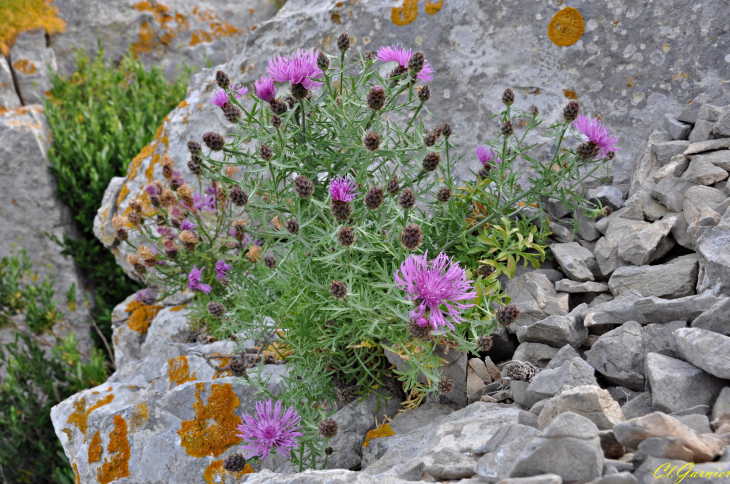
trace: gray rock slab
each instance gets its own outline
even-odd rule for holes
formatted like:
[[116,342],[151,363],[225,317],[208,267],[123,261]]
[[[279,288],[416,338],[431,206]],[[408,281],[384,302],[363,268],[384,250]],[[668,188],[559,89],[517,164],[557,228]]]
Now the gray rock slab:
[[708,103],[704,103],[700,108],[697,118],[699,120],[703,120],[712,122],[716,122],[723,111],[723,107],[716,106]]
[[655,222],[637,232],[631,233],[619,242],[617,254],[620,259],[624,261],[638,266],[647,264],[665,255],[676,244],[669,235],[676,219],[672,218],[667,219]]
[[728,178],[728,172],[724,169],[715,165],[702,156],[693,157],[688,167],[683,173],[681,178],[687,182],[706,186],[713,185]]
[[562,477],[554,474],[543,474],[543,475],[521,478],[510,478],[501,480],[496,484],[562,484]]
[[712,375],[724,379],[730,378],[730,337],[698,328],[680,328],[673,332],[676,337],[679,356],[684,360]]
[[730,137],[730,108],[726,107],[720,115],[717,120],[712,130],[713,134],[717,137]]
[[664,122],[663,127],[671,137],[675,140],[687,140],[692,129],[692,125],[679,121],[670,114],[666,114],[664,118]]
[[574,281],[569,279],[566,279],[555,282],[556,291],[570,293],[598,293],[609,292],[609,287],[605,284],[591,281],[583,282]]
[[518,339],[521,343],[528,342],[547,344],[556,348],[560,348],[567,344],[577,348],[581,345],[588,335],[588,331],[583,324],[582,320],[569,315],[564,316],[550,316],[544,320],[535,322],[528,326],[522,326],[518,329],[517,334]]
[[711,417],[713,421],[719,420],[730,421],[730,387],[723,388],[713,406]]
[[565,293],[557,293],[552,283],[544,273],[529,272],[521,276],[515,277],[506,284],[505,291],[510,297],[512,302],[520,308],[520,316],[517,321],[511,324],[508,329],[513,333],[521,326],[528,325],[552,315],[566,315],[569,311],[569,295]]
[[558,352],[557,348],[542,343],[528,342],[523,342],[518,347],[512,359],[519,361],[526,361],[540,368],[545,368],[548,364]]
[[51,78],[57,71],[56,57],[53,50],[47,46],[46,32],[42,29],[22,32],[16,36],[14,45],[10,48],[9,62],[13,69],[14,81],[17,86],[20,97],[24,105],[37,104],[42,104],[47,92],[51,90],[52,85]]
[[650,266],[627,266],[618,268],[612,275],[608,283],[612,293],[616,296],[629,289],[635,289],[644,297],[655,296],[670,299],[680,298],[695,294],[699,268],[696,256],[689,256],[665,264]]
[[608,206],[615,210],[619,209],[624,206],[623,195],[620,189],[616,187],[604,185],[587,191],[586,196],[588,199],[600,202],[601,206]]
[[553,369],[561,367],[565,361],[571,360],[574,358],[580,358],[580,356],[576,350],[576,349],[571,346],[567,344],[558,350],[558,351],[545,368],[548,369]]
[[671,176],[667,176],[659,181],[652,189],[651,193],[654,198],[671,211],[675,212],[679,212],[683,210],[684,195],[687,190],[696,185],[681,178]]
[[641,325],[634,321],[630,321],[602,335],[585,354],[588,363],[608,380],[614,383],[636,391],[642,391],[644,387],[644,363],[642,329]]
[[597,266],[594,255],[588,250],[576,243],[572,242],[570,243],[554,244],[550,246],[550,249],[566,275],[573,280],[581,282],[590,281],[594,280],[593,272],[597,269]]
[[650,392],[645,392],[630,401],[622,406],[622,411],[626,419],[629,420],[637,418],[655,412],[651,405],[652,405],[652,396]]
[[730,252],[728,248],[730,244],[730,211],[726,211],[720,223],[715,227],[704,231],[697,241],[696,245],[700,268],[697,287],[697,291],[707,291],[712,294],[730,296]]
[[597,384],[595,378],[593,368],[583,360],[579,358],[575,358],[565,361],[559,368],[544,370],[535,375],[525,389],[524,394],[521,398],[513,391],[515,402],[525,407],[529,408],[539,401],[549,398],[560,393],[565,385],[571,386],[592,385]]
[[13,109],[19,107],[21,103],[19,96],[15,89],[13,79],[13,75],[9,65],[5,57],[3,55],[0,59],[0,107],[4,108],[7,110]]
[[591,421],[601,430],[611,430],[615,424],[626,420],[619,405],[606,390],[594,385],[586,385],[567,389],[548,400],[539,415],[538,424],[539,429],[544,429],[559,415],[566,412],[572,412],[585,417]]
[[690,142],[686,140],[674,140],[661,143],[653,144],[653,151],[662,166],[663,165],[667,164],[673,156],[684,152],[690,146]]
[[691,132],[688,138],[690,142],[694,143],[706,141],[712,139],[712,134],[715,123],[709,121],[703,120],[698,119]]
[[730,172],[730,150],[726,149],[722,150],[714,151],[707,152],[697,155],[692,156],[692,159],[701,159],[712,164],[717,167]]
[[644,357],[649,353],[656,353],[675,358],[679,358],[677,347],[676,338],[674,332],[677,329],[686,327],[686,321],[677,321],[673,322],[659,324],[655,323],[649,324],[642,327],[643,352]]

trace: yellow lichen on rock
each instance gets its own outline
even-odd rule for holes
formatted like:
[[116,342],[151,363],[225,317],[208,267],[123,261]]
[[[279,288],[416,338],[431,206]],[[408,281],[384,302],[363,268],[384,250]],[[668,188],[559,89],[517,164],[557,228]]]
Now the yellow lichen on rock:
[[130,431],[133,433],[138,429],[144,425],[147,421],[149,417],[149,408],[147,402],[141,402],[135,406],[132,417],[130,420]]
[[418,0],[404,0],[402,7],[393,7],[391,11],[391,21],[395,24],[401,26],[406,25],[416,20],[417,14]]
[[384,423],[376,429],[370,431],[366,434],[366,438],[362,446],[364,448],[368,446],[371,440],[382,437],[394,436],[395,434],[388,423]]
[[561,48],[575,44],[582,36],[585,30],[585,26],[583,18],[579,11],[572,7],[566,7],[555,14],[551,20],[548,27],[548,35],[552,42]]
[[102,445],[102,441],[98,430],[93,436],[88,449],[88,462],[91,463],[100,462],[102,453],[103,450]]
[[112,402],[114,398],[113,393],[105,397],[100,399],[87,409],[86,408],[86,400],[83,396],[73,403],[74,407],[74,411],[68,418],[67,423],[75,425],[85,436],[88,425],[88,418],[91,412],[99,408]]
[[[207,467],[204,472],[203,476],[207,484],[232,484],[241,480],[244,475],[254,473],[253,469],[249,464],[245,464],[244,469],[238,472],[232,472],[226,471],[223,467],[223,460],[213,460]],[[227,480],[228,477],[232,477],[234,481]]]
[[0,5],[0,19],[2,19],[2,28],[0,28],[0,51],[4,56],[8,56],[10,49],[14,43],[17,36],[23,32],[43,28],[49,35],[65,31],[66,24],[58,15],[58,9],[52,5],[52,0],[1,0]]
[[442,8],[444,0],[440,0],[436,2],[432,2],[431,0],[426,0],[425,10],[427,14],[432,15],[436,14]]
[[183,421],[178,434],[181,439],[181,446],[185,449],[187,454],[194,457],[219,456],[231,446],[241,443],[241,438],[236,436],[238,423],[242,420],[232,412],[241,404],[230,384],[210,384],[210,395],[204,405],[200,394],[205,388],[205,384],[199,382],[196,386],[196,401],[193,405],[194,415],[193,420]]
[[128,465],[131,453],[127,435],[127,423],[125,419],[119,415],[115,415],[113,420],[114,428],[109,435],[110,441],[106,449],[110,454],[110,459],[104,459],[104,463],[97,471],[97,479],[100,484],[108,484],[113,481],[129,476],[129,467]]
[[145,305],[133,299],[125,308],[125,312],[132,313],[128,316],[127,323],[128,327],[134,331],[144,334],[146,333],[153,319],[162,308],[162,306],[154,305],[151,306]]
[[73,462],[72,466],[74,474],[74,484],[81,484],[80,476],[76,462]]
[[190,373],[187,357],[186,355],[181,356],[169,359],[168,364],[168,376],[171,383],[171,387],[174,387],[189,381],[195,381],[197,378],[195,374]]

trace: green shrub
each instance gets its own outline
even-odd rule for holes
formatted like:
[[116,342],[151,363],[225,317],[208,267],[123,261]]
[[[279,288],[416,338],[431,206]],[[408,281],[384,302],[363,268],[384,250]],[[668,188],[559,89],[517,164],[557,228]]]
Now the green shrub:
[[111,177],[125,175],[128,162],[152,139],[164,116],[184,98],[189,78],[189,70],[185,70],[174,82],[167,81],[158,67],[146,72],[142,63],[128,54],[118,66],[111,66],[103,60],[103,48],[94,60],[90,59],[82,50],[77,57],[77,71],[68,79],[56,76],[45,108],[54,142],[49,154],[52,168],[58,179],[58,195],[70,208],[82,234],[82,238],[61,240],[65,255],[71,255],[95,292],[94,316],[108,339],[111,335],[110,310],[139,286],[127,277],[116,263],[113,256],[93,235],[93,221]]
[[100,384],[106,379],[104,355],[99,351],[93,350],[87,363],[81,359],[74,333],[62,340],[49,331],[50,325],[62,318],[51,301],[53,281],[49,278],[39,282],[29,271],[30,263],[24,250],[11,256],[0,260],[0,322],[6,329],[21,314],[25,313],[30,332],[19,326],[14,341],[0,347],[0,366],[3,372],[0,381],[0,479],[9,483],[50,483],[73,484],[74,476],[51,422],[50,413],[52,407],[72,395],[86,388]]

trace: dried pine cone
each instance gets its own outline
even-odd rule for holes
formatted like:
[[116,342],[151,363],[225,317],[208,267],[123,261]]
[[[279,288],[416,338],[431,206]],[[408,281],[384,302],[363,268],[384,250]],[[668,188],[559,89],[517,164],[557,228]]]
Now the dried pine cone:
[[291,219],[286,222],[286,228],[288,232],[294,235],[298,234],[299,230],[300,230],[300,226],[298,221],[294,219]]
[[226,311],[226,309],[224,305],[220,303],[216,302],[208,302],[207,309],[210,315],[215,318],[221,318]]
[[310,196],[314,193],[314,186],[312,182],[308,178],[303,175],[299,175],[294,179],[294,184],[295,190],[298,196],[302,198],[306,198]]
[[381,187],[375,186],[368,191],[365,196],[365,203],[368,209],[374,210],[380,207],[383,202],[383,191]]
[[334,280],[329,287],[329,291],[332,296],[337,299],[344,299],[347,294],[347,287],[345,283],[339,280]]
[[482,335],[478,337],[477,342],[480,351],[485,352],[489,351],[492,347],[493,346],[493,342],[492,338],[486,335]]
[[519,318],[520,312],[519,308],[514,304],[508,304],[499,308],[496,313],[496,318],[499,323],[505,326],[507,326],[515,322]]
[[371,131],[364,136],[363,141],[363,146],[370,151],[375,151],[379,149],[381,141],[381,135],[375,132]]
[[246,463],[246,459],[242,455],[237,453],[226,458],[223,463],[223,467],[226,471],[233,472],[238,472],[242,471],[245,467]]
[[407,188],[402,191],[399,197],[398,203],[402,209],[407,210],[412,208],[415,204],[416,200],[414,192],[411,189]]
[[384,90],[379,86],[375,86],[370,89],[367,97],[367,101],[369,108],[376,111],[381,109],[385,106],[386,95]]
[[580,106],[578,100],[572,100],[564,107],[563,114],[564,118],[567,123],[574,121],[577,117],[579,113],[579,108]]
[[422,164],[423,169],[427,172],[431,172],[435,171],[438,167],[440,163],[440,157],[439,153],[435,152],[428,152],[424,158]]
[[437,388],[440,394],[447,394],[451,392],[454,388],[454,383],[452,379],[443,375],[437,384]]
[[406,226],[403,230],[400,236],[400,241],[403,247],[409,250],[413,250],[421,245],[423,241],[423,234],[422,230],[419,225],[415,223],[411,223]]
[[436,196],[436,198],[439,202],[444,203],[448,202],[450,200],[451,196],[451,190],[447,187],[442,187],[437,191]]
[[319,423],[319,434],[323,437],[329,439],[333,438],[337,434],[338,430],[338,424],[332,418],[327,418]]
[[508,89],[505,89],[502,95],[502,101],[505,105],[510,106],[514,103],[515,99],[515,95],[511,88],[506,88]]
[[395,175],[392,180],[388,183],[386,187],[386,191],[391,195],[395,195],[399,193],[400,189],[398,176],[396,175]]
[[353,229],[344,225],[338,232],[336,237],[338,242],[344,247],[348,247],[354,244],[355,240],[355,233]]
[[240,186],[236,185],[230,190],[230,198],[233,204],[237,206],[243,206],[247,204],[249,200],[249,196]]

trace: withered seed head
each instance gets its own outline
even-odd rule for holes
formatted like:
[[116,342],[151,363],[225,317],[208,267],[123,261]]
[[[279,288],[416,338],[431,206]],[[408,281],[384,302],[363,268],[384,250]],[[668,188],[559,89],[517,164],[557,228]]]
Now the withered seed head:
[[489,351],[493,345],[493,341],[492,338],[486,335],[482,335],[478,337],[477,342],[480,351],[485,352]]
[[334,280],[330,286],[329,291],[332,296],[337,299],[344,299],[347,294],[347,287],[345,283],[339,280]]
[[338,430],[338,424],[333,419],[329,418],[324,420],[319,423],[319,432],[322,437],[329,439],[333,438],[337,434]]
[[519,308],[514,304],[508,304],[499,308],[496,313],[496,318],[499,323],[505,326],[508,326],[513,323],[519,318],[520,312]]
[[270,256],[266,256],[265,258],[264,256],[264,262],[265,266],[269,269],[274,269],[276,266],[276,260],[274,257]]
[[422,244],[423,240],[423,234],[422,230],[419,225],[415,223],[411,223],[406,226],[403,230],[400,236],[400,241],[403,247],[409,250],[414,250]]
[[365,198],[365,202],[367,209],[374,210],[380,207],[383,202],[383,192],[382,188],[378,186],[374,186],[366,193]]
[[437,384],[437,388],[440,394],[447,394],[451,392],[454,388],[454,383],[452,379],[443,375]]
[[439,153],[435,152],[428,152],[424,158],[422,165],[423,169],[427,172],[431,172],[435,171],[438,167],[440,163],[440,157]]
[[412,208],[415,204],[416,200],[414,192],[411,189],[407,188],[401,192],[398,202],[402,209],[407,210]]
[[379,149],[381,141],[381,135],[375,132],[371,131],[364,136],[363,140],[363,144],[367,150],[374,152]]
[[311,196],[314,192],[314,186],[312,182],[308,178],[303,175],[298,175],[294,181],[294,185],[295,191],[299,197],[304,198]]
[[354,230],[351,228],[346,226],[342,226],[338,232],[336,237],[339,244],[345,247],[349,247],[353,245],[356,239]]
[[395,195],[399,193],[400,189],[399,183],[399,179],[397,175],[394,175],[393,179],[388,183],[386,187],[386,191],[391,195]]
[[198,242],[198,238],[193,232],[188,230],[183,230],[178,236],[178,238],[183,245],[186,250],[190,251],[194,250]]
[[232,203],[238,206],[244,206],[248,203],[249,199],[249,195],[239,185],[235,185],[230,192],[230,196]]
[[221,318],[226,311],[226,309],[224,305],[220,303],[216,302],[208,302],[207,309],[210,315],[215,318]]
[[288,232],[294,235],[298,234],[300,229],[300,227],[299,222],[295,219],[291,219],[286,222],[286,228]]
[[266,144],[262,144],[259,149],[259,153],[262,159],[267,160],[267,161],[271,159],[273,157],[274,153],[272,149],[267,145]]
[[447,187],[442,187],[437,191],[436,196],[436,198],[439,202],[444,203],[448,202],[450,200],[451,196],[451,190]]

